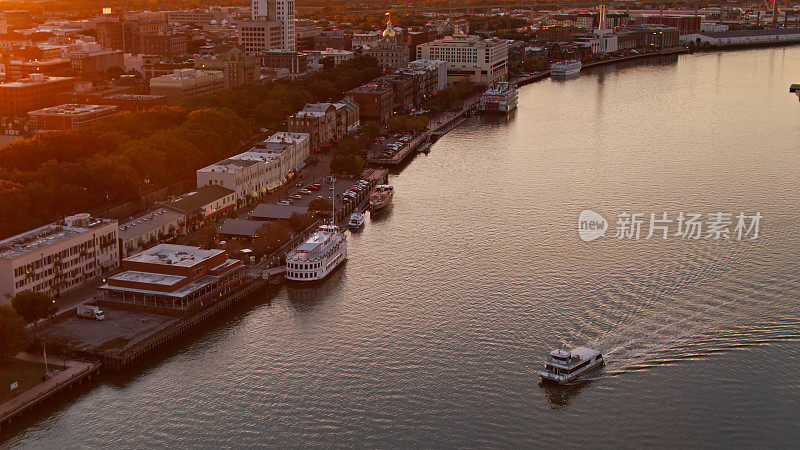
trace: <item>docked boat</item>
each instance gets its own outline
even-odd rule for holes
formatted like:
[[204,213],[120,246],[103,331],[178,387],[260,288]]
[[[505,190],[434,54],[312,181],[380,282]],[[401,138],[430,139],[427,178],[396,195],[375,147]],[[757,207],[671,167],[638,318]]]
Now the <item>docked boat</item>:
[[[332,202],[331,223],[320,225],[317,229],[308,239],[286,254],[286,264],[284,276],[288,281],[310,282],[321,280],[336,269],[347,257],[347,244],[345,235],[335,223],[335,202]],[[332,191],[336,181],[331,179]],[[332,198],[336,198],[334,191]]]
[[582,67],[581,61],[577,60],[569,60],[565,61],[562,61],[551,64],[550,69],[551,77],[566,77],[579,74]]
[[505,114],[516,108],[517,104],[517,87],[513,83],[505,82],[500,82],[490,87],[481,95],[478,106],[478,111],[482,114]]
[[357,212],[351,214],[348,224],[348,228],[353,229],[358,229],[362,228],[365,222],[365,218],[364,214]]
[[340,231],[338,226],[330,224],[320,225],[312,236],[286,255],[286,268],[284,276],[288,280],[305,282],[322,280],[344,261],[347,257],[347,244],[345,234]]
[[579,347],[568,352],[560,349],[551,351],[544,370],[540,374],[542,381],[550,381],[562,384],[570,382],[581,376],[583,374],[603,365],[604,361],[601,353],[596,350],[583,347]]
[[389,185],[377,185],[374,192],[371,195],[369,201],[370,214],[377,214],[383,211],[391,204],[394,193],[393,186]]

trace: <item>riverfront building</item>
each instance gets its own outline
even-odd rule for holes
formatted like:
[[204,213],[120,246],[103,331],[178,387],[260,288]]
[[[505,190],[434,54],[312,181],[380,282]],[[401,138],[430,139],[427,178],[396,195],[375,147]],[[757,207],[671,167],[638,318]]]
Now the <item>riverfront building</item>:
[[238,260],[228,259],[226,251],[217,249],[205,250],[195,247],[166,244],[162,244],[126,258],[122,262],[123,272],[108,278],[108,282],[100,287],[103,292],[102,300],[106,302],[138,305],[158,309],[186,310],[213,302],[242,284],[244,280],[245,272],[242,262]]
[[127,257],[172,236],[176,236],[185,224],[185,214],[167,207],[162,207],[133,218],[127,222],[119,224],[119,237],[120,259]]
[[0,241],[0,304],[8,303],[17,292],[32,291],[44,292],[56,296],[79,288],[111,271],[119,266],[119,258],[117,238],[118,224],[116,220],[94,218],[85,213],[67,217],[61,222],[52,223]]
[[345,134],[355,131],[359,124],[360,116],[360,110],[358,104],[350,98],[346,97],[342,101],[334,103],[314,103],[306,104],[302,110],[294,114],[287,119],[288,127],[291,132],[308,134],[310,139],[310,148],[315,149],[341,139]]
[[475,35],[457,34],[417,46],[417,59],[441,60],[447,62],[448,79],[448,85],[463,81],[468,81],[480,85],[489,85],[505,79],[508,71],[508,41],[499,38],[483,39]]

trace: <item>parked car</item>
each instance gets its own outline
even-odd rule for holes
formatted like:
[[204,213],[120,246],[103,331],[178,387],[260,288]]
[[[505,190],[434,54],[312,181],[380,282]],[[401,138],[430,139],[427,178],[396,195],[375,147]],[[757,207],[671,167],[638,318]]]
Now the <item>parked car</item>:
[[290,197],[288,197],[282,200],[289,203],[289,204],[293,204],[294,203],[294,199]]
[[291,198],[296,199],[302,199],[302,195],[296,194],[294,194],[290,196]]
[[291,203],[285,200],[282,200],[276,203],[279,205],[290,205]]
[[302,189],[298,192],[301,194],[303,194],[307,195],[313,193],[308,189]]

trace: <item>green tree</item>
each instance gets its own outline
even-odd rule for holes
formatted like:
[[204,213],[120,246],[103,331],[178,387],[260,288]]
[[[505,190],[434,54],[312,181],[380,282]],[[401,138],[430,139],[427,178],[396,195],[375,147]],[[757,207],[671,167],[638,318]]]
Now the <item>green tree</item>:
[[367,142],[371,142],[375,140],[379,136],[381,135],[381,128],[377,123],[373,121],[369,121],[362,125],[361,129],[362,133],[365,138]]
[[4,361],[14,356],[25,348],[25,322],[14,310],[10,305],[0,305],[0,361]]
[[11,304],[18,315],[27,323],[32,325],[35,339],[36,324],[41,320],[53,316],[57,311],[57,305],[54,299],[46,293],[33,291],[24,291],[16,294],[11,300]]

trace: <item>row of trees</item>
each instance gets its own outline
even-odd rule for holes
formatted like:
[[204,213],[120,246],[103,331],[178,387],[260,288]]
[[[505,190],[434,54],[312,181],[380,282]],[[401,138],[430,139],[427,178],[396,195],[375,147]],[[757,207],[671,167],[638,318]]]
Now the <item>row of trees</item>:
[[462,81],[454,84],[438,93],[428,101],[424,108],[428,110],[435,115],[462,105],[463,100],[467,98],[475,92],[476,88],[475,83]]
[[44,224],[62,216],[136,199],[145,183],[151,186],[167,186],[179,181],[194,182],[196,169],[233,153],[251,133],[250,127],[230,109],[207,108],[190,111],[184,108],[164,107],[144,112],[119,114],[100,126],[78,131],[40,133],[29,139],[16,140],[0,149],[0,238]]
[[312,101],[339,100],[344,92],[378,76],[381,70],[373,57],[359,57],[336,66],[293,81],[277,81],[257,86],[243,86],[230,91],[193,100],[183,107],[163,107],[144,112],[119,114],[107,121],[85,130],[41,133],[31,138],[18,140],[0,148],[0,239],[77,212],[90,211],[137,199],[143,188],[168,186],[182,180],[193,185],[197,169],[235,153],[257,128],[283,129],[286,117]]
[[45,293],[27,291],[16,294],[12,299],[11,305],[0,305],[0,362],[4,361],[25,349],[27,342],[25,335],[25,323],[33,325],[34,341],[36,340],[35,334],[36,326],[41,320],[53,317],[57,311],[57,306],[54,299]]
[[393,132],[402,131],[414,131],[419,132],[423,131],[427,128],[429,121],[428,117],[423,115],[397,115],[390,118],[387,124],[388,128]]

